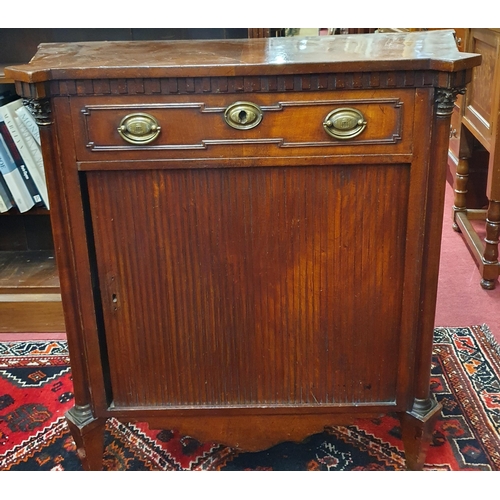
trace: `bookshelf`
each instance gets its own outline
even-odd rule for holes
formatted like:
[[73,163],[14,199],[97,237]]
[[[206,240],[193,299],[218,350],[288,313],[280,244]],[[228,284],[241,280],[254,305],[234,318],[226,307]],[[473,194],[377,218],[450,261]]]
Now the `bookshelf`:
[[[49,210],[36,208],[22,214],[14,208],[0,215],[0,333],[64,332],[64,324],[59,284],[53,246]],[[54,28],[0,28],[0,92],[14,88],[13,82],[6,78],[4,72],[4,67],[28,62],[35,53],[40,43],[82,41],[200,39],[246,38],[249,34],[247,28]]]
[[[54,255],[50,222],[50,212],[46,209],[35,208],[22,214],[14,207],[7,212],[0,214],[0,333],[49,332],[64,332],[64,326],[58,277]],[[41,41],[47,40],[48,34],[42,35],[41,30],[17,29],[0,29],[0,92],[13,90],[13,82],[4,76],[4,67],[29,60],[39,42],[37,38],[41,37]]]
[[[0,85],[4,85],[11,84],[14,82],[5,76],[4,69],[7,64],[4,63],[0,64]],[[14,65],[18,63],[20,63],[20,61],[12,63]],[[10,63],[8,64],[9,65],[10,65]]]
[[22,214],[14,208],[0,215],[0,318],[0,333],[46,332],[64,332],[64,325],[58,277],[54,255],[49,210],[36,208]]

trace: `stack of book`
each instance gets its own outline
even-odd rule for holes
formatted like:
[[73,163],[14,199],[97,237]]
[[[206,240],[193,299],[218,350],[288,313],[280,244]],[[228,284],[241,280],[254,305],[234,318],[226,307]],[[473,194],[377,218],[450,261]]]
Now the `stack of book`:
[[38,126],[30,112],[24,107],[22,99],[12,93],[0,94],[0,212],[5,212],[15,207],[21,212],[25,212],[35,207],[42,207],[49,208],[46,182],[40,144],[40,136]]

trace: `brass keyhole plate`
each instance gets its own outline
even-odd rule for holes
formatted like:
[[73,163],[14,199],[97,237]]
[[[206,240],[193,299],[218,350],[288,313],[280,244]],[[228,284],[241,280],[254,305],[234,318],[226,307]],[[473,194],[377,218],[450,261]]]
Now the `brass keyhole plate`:
[[235,129],[246,130],[254,128],[262,121],[263,115],[262,111],[258,105],[248,102],[236,102],[228,107],[225,111],[224,116],[226,123]]

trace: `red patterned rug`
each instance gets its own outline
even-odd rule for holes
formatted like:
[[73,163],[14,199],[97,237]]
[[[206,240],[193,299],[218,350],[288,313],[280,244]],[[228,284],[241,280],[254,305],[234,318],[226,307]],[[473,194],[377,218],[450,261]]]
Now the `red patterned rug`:
[[[310,470],[340,471],[351,470],[405,470],[405,461],[400,434],[399,420],[393,414],[379,419],[359,420],[352,426],[326,427],[323,433],[313,435],[300,443],[285,442],[261,452],[249,453],[212,443],[201,443],[189,436],[183,436],[174,430],[150,430],[146,424],[123,424],[113,419],[108,420],[105,441],[104,470],[283,470],[287,471]],[[500,471],[500,348],[485,325],[463,328],[436,328],[431,383],[431,391],[444,408],[433,432],[433,441],[426,459],[425,470]],[[64,418],[65,411],[72,406],[72,385],[67,348],[65,341],[0,342],[0,470],[32,471],[37,470],[82,470]]]

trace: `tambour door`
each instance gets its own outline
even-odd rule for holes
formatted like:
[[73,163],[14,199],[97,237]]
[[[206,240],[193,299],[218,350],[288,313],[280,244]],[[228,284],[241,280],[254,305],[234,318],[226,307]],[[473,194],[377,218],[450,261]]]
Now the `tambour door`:
[[397,391],[403,291],[410,171],[409,163],[343,165],[338,159],[330,165],[306,166],[246,167],[163,169],[157,160],[153,169],[127,170],[96,168],[81,174],[88,188],[88,208],[93,232],[113,404],[118,409],[145,407],[177,408],[182,407],[301,406],[394,403]]

